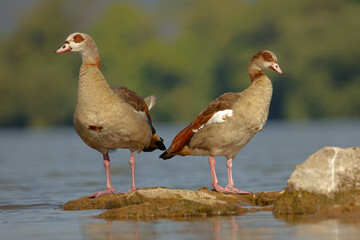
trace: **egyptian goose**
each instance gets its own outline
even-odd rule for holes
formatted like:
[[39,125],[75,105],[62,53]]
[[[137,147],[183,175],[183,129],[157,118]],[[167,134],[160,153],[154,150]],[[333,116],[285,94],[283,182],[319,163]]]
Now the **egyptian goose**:
[[97,150],[103,154],[103,161],[106,174],[107,186],[106,190],[93,193],[88,197],[97,197],[107,194],[115,193],[116,191],[111,182],[110,171],[110,159],[108,153],[110,149],[123,148],[128,149],[132,152],[129,162],[132,173],[132,184],[127,193],[138,189],[135,184],[135,159],[134,152],[151,151],[158,149],[164,150],[166,149],[161,138],[155,133],[149,113],[150,108],[155,104],[155,96],[150,96],[145,100],[129,89],[124,87],[114,88],[110,88],[100,70],[100,59],[97,47],[93,40],[89,35],[82,33],[73,33],[67,37],[65,44],[56,51],[57,54],[71,51],[80,53],[82,57],[82,64],[80,68],[78,91],[78,98],[73,120],[74,128],[83,141],[89,146]]
[[[232,175],[232,162],[238,153],[251,139],[257,132],[261,131],[267,120],[272,93],[273,90],[271,80],[261,71],[264,69],[271,69],[280,74],[282,73],[277,61],[275,54],[266,50],[262,50],[253,56],[248,66],[248,74],[250,75],[251,83],[249,87],[242,92],[238,93],[225,93],[212,102],[195,118],[193,122],[176,135],[171,145],[160,157],[165,160],[177,155],[209,155],[209,163],[212,180],[212,186],[216,191],[230,193],[247,194],[250,192],[245,192],[235,188]],[[227,159],[226,163],[228,176],[228,185],[224,188],[219,185],[215,170],[215,156],[225,156]]]

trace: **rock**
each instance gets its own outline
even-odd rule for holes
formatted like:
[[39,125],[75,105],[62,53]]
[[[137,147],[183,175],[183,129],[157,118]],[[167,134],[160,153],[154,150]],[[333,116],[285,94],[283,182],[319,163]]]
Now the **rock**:
[[304,191],[316,194],[322,194],[331,197],[336,193],[350,191],[348,190],[360,189],[360,147],[347,148],[331,147],[325,147],[312,155],[302,164],[298,165],[288,181],[288,185],[287,189],[290,191]]
[[[248,195],[240,195],[219,193],[203,188],[199,190],[187,190],[171,189],[158,187],[154,187],[136,191],[128,194],[122,195],[117,194],[105,195],[95,199],[86,197],[80,199],[75,201],[70,201],[63,206],[65,210],[105,209],[110,209],[99,216],[100,217],[110,219],[139,218],[176,217],[204,216],[223,215],[237,215],[251,211],[272,210],[270,206],[280,194],[279,192],[263,193],[255,193]],[[268,208],[251,208],[251,206],[262,206]]]
[[287,221],[292,222],[307,221],[313,219],[335,218],[343,222],[360,222],[360,147],[347,148],[331,147],[325,147],[312,155],[302,164],[298,165],[288,181],[288,185],[284,194],[281,194],[274,204],[273,211],[274,215],[279,218],[283,218]]

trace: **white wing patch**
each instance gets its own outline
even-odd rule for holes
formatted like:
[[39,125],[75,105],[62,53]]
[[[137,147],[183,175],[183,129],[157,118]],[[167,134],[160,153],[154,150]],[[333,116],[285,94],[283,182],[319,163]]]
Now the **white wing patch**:
[[233,116],[233,110],[229,109],[225,109],[227,110],[224,110],[216,112],[206,124],[220,123],[225,121],[226,117],[230,117]]
[[195,133],[197,132],[207,125],[212,124],[225,122],[225,119],[233,116],[233,110],[229,109],[224,110],[220,111],[219,111],[214,114],[206,123],[202,125],[197,129],[191,130]]

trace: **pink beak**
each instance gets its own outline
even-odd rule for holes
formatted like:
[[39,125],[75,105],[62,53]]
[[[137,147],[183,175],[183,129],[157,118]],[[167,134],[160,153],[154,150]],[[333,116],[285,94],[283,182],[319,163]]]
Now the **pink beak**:
[[57,50],[56,49],[55,53],[58,54],[66,52],[73,50],[72,49],[69,43],[67,42],[65,42],[65,44]]
[[280,68],[278,63],[277,62],[273,62],[270,67],[271,69],[278,73],[282,75],[284,75],[281,69]]

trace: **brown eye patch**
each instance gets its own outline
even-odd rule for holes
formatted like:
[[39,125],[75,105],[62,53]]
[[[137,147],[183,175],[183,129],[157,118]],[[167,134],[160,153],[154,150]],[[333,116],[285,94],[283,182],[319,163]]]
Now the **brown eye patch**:
[[272,56],[269,52],[263,52],[262,55],[263,59],[268,62],[273,62],[274,60]]
[[79,43],[83,41],[84,41],[84,39],[80,34],[76,34],[73,38],[75,43]]

